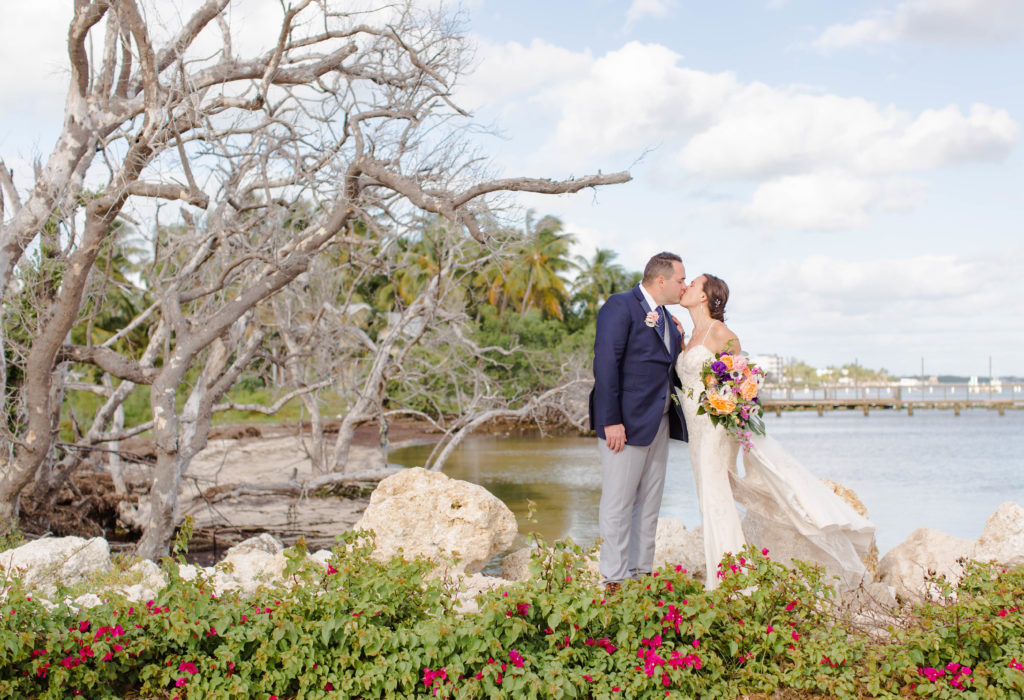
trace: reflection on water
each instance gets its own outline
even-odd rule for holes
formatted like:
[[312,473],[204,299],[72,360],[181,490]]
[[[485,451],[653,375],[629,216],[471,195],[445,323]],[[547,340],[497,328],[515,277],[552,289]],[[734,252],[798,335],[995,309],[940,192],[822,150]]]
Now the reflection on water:
[[[767,416],[768,431],[816,475],[846,484],[860,496],[876,525],[879,549],[883,553],[903,540],[917,527],[928,526],[958,537],[977,538],[988,516],[1004,501],[1024,502],[1024,411],[1010,411],[1001,417],[991,411],[975,408],[955,417],[952,411],[920,410],[912,417],[893,411],[874,411],[867,418],[858,412],[833,412],[820,417],[810,411]],[[483,436],[469,439],[457,449],[444,471],[451,477],[480,484],[503,500],[516,515],[521,533],[537,532],[549,541],[568,536],[587,546],[598,538],[597,520],[601,486],[600,465],[596,438],[510,438]],[[681,519],[689,528],[699,524],[700,518],[686,444],[671,441],[661,516]],[[393,451],[391,461],[407,466],[422,465],[432,446],[422,446]],[[536,503],[535,522],[527,521],[528,501]]]

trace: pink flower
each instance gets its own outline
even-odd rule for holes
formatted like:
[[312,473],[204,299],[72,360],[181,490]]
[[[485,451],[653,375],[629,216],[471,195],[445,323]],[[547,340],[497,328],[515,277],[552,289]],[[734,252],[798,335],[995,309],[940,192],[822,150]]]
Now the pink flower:
[[802,636],[799,634],[794,630],[792,632],[792,639],[795,641],[800,640],[798,639]]
[[589,675],[584,675],[583,677],[586,681],[591,682],[593,682],[594,679]]
[[514,649],[509,652],[509,658],[511,663],[518,668],[522,668],[524,665],[524,658]]
[[769,549],[767,548],[763,548],[761,551],[762,555],[767,556],[768,556],[769,552]]
[[796,606],[797,602],[796,600],[792,601],[786,606],[785,610],[788,612],[792,611]]
[[657,326],[660,317],[657,311],[651,311],[646,314],[645,321],[644,321],[646,326],[653,328]]
[[185,677],[179,677],[176,681],[175,685],[177,686],[175,687],[182,687],[186,685],[188,681]]
[[184,671],[190,674],[197,674],[198,670],[194,662],[180,662],[178,669],[180,671]]
[[774,631],[774,630],[773,626],[769,624],[767,627],[767,633],[770,633]]

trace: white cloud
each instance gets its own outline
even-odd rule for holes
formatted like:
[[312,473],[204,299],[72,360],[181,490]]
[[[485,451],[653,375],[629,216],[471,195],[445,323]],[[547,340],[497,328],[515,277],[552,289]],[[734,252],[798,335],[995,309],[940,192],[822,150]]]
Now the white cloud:
[[649,17],[654,17],[658,18],[667,16],[669,9],[672,4],[672,0],[632,0],[631,4],[626,15],[625,27],[628,29],[632,27],[638,22]]
[[1024,35],[1024,4],[1017,0],[905,0],[894,9],[874,12],[867,17],[850,23],[833,25],[826,28],[814,43],[815,47],[824,52],[877,43],[891,43],[903,40],[940,44],[983,43],[995,41],[1011,41]]
[[735,77],[730,73],[712,74],[678,66],[680,56],[664,46],[631,42],[592,61],[584,75],[548,89],[541,97],[558,106],[561,114],[557,128],[548,146],[560,158],[573,160],[590,155],[619,152],[657,145],[661,141],[677,139],[707,127],[726,100],[738,87]]
[[872,209],[895,211],[916,208],[927,198],[922,183],[901,179],[872,179],[854,176],[835,170],[787,176],[770,180],[757,187],[751,200],[739,213],[739,221],[755,227],[788,228],[815,230],[840,230],[864,227],[868,224]]
[[691,171],[715,177],[743,177],[796,172],[833,166],[859,173],[895,173],[910,170],[931,169],[958,162],[997,159],[1006,155],[1019,138],[1019,127],[1007,111],[974,104],[966,115],[956,106],[925,110],[916,116],[891,106],[883,107],[863,99],[824,95],[793,94],[755,83],[739,91],[723,106],[715,125],[693,137],[681,152],[681,163]]
[[886,367],[897,372],[913,373],[924,356],[928,373],[968,373],[968,358],[976,355],[979,363],[991,353],[1004,373],[1019,371],[1015,355],[1024,323],[1014,310],[1023,311],[1020,300],[1024,275],[1024,249],[1019,246],[988,251],[980,256],[930,255],[854,259],[817,255],[779,260],[752,270],[731,272],[726,277],[732,292],[726,316],[748,351],[778,353],[820,365],[852,361],[856,356],[865,367]]
[[461,81],[457,92],[459,104],[468,109],[475,110],[485,105],[497,103],[538,91],[547,85],[570,83],[586,74],[594,59],[589,52],[574,52],[535,38],[528,47],[514,41],[503,44],[494,44],[482,39],[477,39],[475,67]]
[[733,221],[756,226],[830,230],[865,226],[875,213],[916,208],[926,200],[925,172],[961,163],[993,161],[1006,157],[1019,139],[1020,127],[1008,111],[980,103],[964,108],[953,105],[913,112],[861,98],[817,93],[803,87],[775,87],[760,83],[742,83],[731,73],[716,74],[685,68],[680,55],[661,45],[630,42],[602,56],[571,52],[548,43],[535,42],[528,47],[514,43],[487,47],[470,92],[477,100],[525,104],[542,116],[531,128],[551,135],[537,150],[535,161],[541,169],[553,167],[573,171],[604,165],[617,155],[635,158],[648,149],[657,149],[646,165],[664,181],[680,180],[680,166],[692,181],[753,180],[756,185],[751,201],[733,210]]

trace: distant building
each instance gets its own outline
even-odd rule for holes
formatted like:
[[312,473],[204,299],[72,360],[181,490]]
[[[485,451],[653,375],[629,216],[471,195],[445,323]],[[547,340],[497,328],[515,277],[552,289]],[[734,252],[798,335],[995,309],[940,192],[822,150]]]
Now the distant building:
[[749,360],[763,369],[766,374],[766,381],[777,383],[782,383],[784,376],[784,364],[782,358],[777,355],[752,355],[749,356]]

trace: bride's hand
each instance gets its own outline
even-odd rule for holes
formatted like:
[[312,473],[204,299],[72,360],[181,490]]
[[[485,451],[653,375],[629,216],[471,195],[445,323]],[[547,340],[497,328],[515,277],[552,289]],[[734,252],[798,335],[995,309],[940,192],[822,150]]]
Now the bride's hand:
[[680,320],[673,315],[671,317],[675,325],[681,336],[685,337],[685,334],[683,326]]

